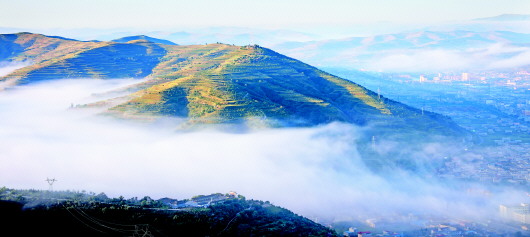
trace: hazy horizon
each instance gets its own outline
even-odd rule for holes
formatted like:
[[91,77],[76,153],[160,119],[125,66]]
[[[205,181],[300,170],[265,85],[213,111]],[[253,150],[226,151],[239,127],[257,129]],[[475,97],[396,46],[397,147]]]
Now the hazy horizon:
[[[12,28],[39,31],[35,33],[54,33],[69,37],[79,37],[83,39],[92,39],[102,32],[133,32],[166,31],[173,32],[202,30],[213,27],[231,27],[258,30],[284,30],[310,34],[317,39],[325,39],[401,32],[422,29],[445,29],[451,25],[465,26],[473,19],[492,17],[505,14],[530,14],[530,2],[522,0],[511,0],[507,1],[495,0],[485,2],[477,0],[457,1],[429,1],[411,0],[401,1],[381,0],[377,1],[337,0],[322,2],[293,0],[287,1],[274,0],[265,2],[234,0],[220,2],[211,0],[191,1],[170,1],[166,0],[152,1],[141,0],[132,2],[119,0],[107,1],[97,0],[89,3],[82,1],[63,1],[53,0],[44,2],[33,0],[18,1],[0,0],[0,28]],[[503,22],[504,26],[494,24],[498,29],[530,32],[530,28],[527,24]]]

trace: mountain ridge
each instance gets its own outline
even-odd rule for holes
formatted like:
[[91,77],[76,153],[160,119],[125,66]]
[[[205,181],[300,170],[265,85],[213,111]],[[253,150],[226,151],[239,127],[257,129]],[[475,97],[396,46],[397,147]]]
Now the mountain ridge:
[[[19,84],[28,84],[38,81],[62,78],[94,78],[107,79],[124,77],[149,79],[130,88],[133,93],[127,96],[94,104],[108,106],[108,113],[121,117],[155,117],[166,116],[187,117],[193,123],[206,124],[239,123],[255,118],[266,122],[267,126],[310,126],[337,121],[361,125],[386,124],[382,127],[441,132],[451,134],[459,133],[461,129],[449,119],[438,114],[421,111],[388,99],[355,83],[332,75],[297,60],[256,45],[240,46],[221,44],[196,45],[192,46],[164,45],[140,40],[125,43],[109,42],[87,42],[64,40],[37,35],[22,35],[21,39],[8,41],[22,48],[12,51],[11,61],[33,59],[35,64],[20,69],[2,78],[1,81],[12,80]],[[26,38],[37,38],[32,41]]]
[[472,19],[475,21],[529,21],[530,19],[530,14],[503,14],[501,15],[496,15],[498,16],[480,18]]
[[[487,62],[495,65],[495,61],[501,61],[511,56],[502,53],[504,49],[509,52],[509,48],[518,48],[517,54],[521,52],[528,46],[530,41],[530,34],[507,31],[492,31],[478,32],[465,30],[449,31],[434,31],[424,30],[393,34],[384,34],[365,37],[352,37],[339,39],[303,42],[288,42],[276,45],[271,48],[287,55],[321,67],[339,67],[371,70],[372,71],[430,71],[457,70],[488,69]],[[467,63],[444,63],[444,60],[451,62],[459,59],[463,62],[470,57],[477,58]],[[422,65],[425,60],[433,61],[432,65]],[[412,62],[407,64],[395,61],[400,59],[405,62]],[[487,61],[478,63],[481,59]],[[441,58],[438,62],[436,58]]]
[[168,40],[155,38],[144,35],[138,35],[136,36],[129,36],[116,39],[112,40],[112,42],[125,43],[129,42],[130,41],[141,40],[145,40],[150,42],[163,44],[170,45],[177,45],[177,44],[173,42]]

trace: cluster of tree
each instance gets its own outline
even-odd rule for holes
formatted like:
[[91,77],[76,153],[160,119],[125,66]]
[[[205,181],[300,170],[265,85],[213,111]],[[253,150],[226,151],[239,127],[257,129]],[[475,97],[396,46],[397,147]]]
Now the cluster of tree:
[[43,205],[48,206],[64,202],[66,201],[76,203],[104,203],[127,206],[137,206],[145,208],[169,208],[166,204],[158,200],[154,200],[150,197],[146,196],[141,199],[134,197],[126,199],[122,196],[115,198],[110,198],[104,193],[96,194],[92,192],[80,191],[44,191],[32,189],[26,190],[18,190],[2,187],[0,190],[0,200],[17,202],[22,203],[26,206],[34,206]]
[[[0,223],[4,223],[3,233],[10,233],[6,236],[33,236],[42,235],[65,236],[337,236],[336,232],[286,209],[274,206],[267,202],[252,200],[247,200],[242,196],[225,200],[206,207],[189,208],[178,210],[173,210],[162,207],[156,207],[156,201],[146,197],[142,199],[109,198],[103,194],[96,195],[92,193],[74,192],[54,192],[30,190],[21,191],[3,188],[0,192]],[[34,199],[44,197],[48,198],[46,202],[37,203]],[[63,197],[59,199],[49,197],[55,195]],[[131,201],[141,205],[130,205]]]

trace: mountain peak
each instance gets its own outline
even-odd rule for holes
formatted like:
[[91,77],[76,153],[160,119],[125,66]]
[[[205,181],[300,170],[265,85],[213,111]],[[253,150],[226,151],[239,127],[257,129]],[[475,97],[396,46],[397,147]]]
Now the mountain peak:
[[168,40],[160,39],[151,37],[144,35],[137,35],[135,36],[130,36],[124,37],[117,39],[111,41],[115,42],[124,43],[132,41],[141,40],[150,41],[150,42],[162,44],[167,45],[178,45]]
[[90,42],[72,41],[50,38],[45,43],[23,42],[0,35],[0,45],[11,45],[14,50],[6,52],[6,60],[18,60],[31,58],[34,64],[20,69],[0,80],[9,80],[24,84],[60,78],[148,78],[148,80],[130,88],[131,94],[92,105],[105,105],[108,114],[124,117],[155,119],[164,116],[186,117],[191,124],[238,124],[258,120],[269,126],[310,126],[338,121],[360,125],[383,123],[390,130],[396,127],[418,130],[456,133],[460,128],[447,118],[433,113],[422,113],[418,110],[388,99],[352,82],[332,75],[299,61],[258,45],[239,46],[220,44],[182,46],[153,43],[142,39],[128,40],[124,43],[112,42]]

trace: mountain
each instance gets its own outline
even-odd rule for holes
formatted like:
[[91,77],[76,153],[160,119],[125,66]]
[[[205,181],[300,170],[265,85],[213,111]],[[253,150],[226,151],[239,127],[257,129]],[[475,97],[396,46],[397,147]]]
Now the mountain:
[[476,21],[530,21],[530,15],[526,14],[503,14],[501,15],[500,15],[492,17],[481,18],[473,19]]
[[309,126],[337,121],[363,125],[376,125],[384,131],[418,131],[447,134],[459,134],[463,130],[448,118],[437,114],[419,110],[385,98],[359,85],[332,75],[304,63],[259,46],[237,46],[222,44],[215,44],[188,46],[164,45],[141,40],[124,43],[112,42],[84,42],[47,37],[42,35],[21,33],[14,35],[3,35],[0,44],[6,49],[4,58],[17,61],[32,60],[34,64],[18,70],[0,79],[15,84],[27,84],[37,81],[61,78],[117,78],[121,77],[148,78],[148,80],[128,88],[129,95],[89,105],[105,107],[108,114],[128,118],[157,118],[163,116],[187,117],[191,123],[235,124],[259,121],[268,126]]
[[18,70],[8,76],[10,81],[20,84],[31,83],[37,81],[61,78],[121,78],[125,77],[142,78],[149,75],[154,67],[158,64],[161,57],[166,54],[165,49],[157,44],[141,40],[133,41],[127,44],[111,42],[87,42],[28,33],[0,35],[0,61],[31,61],[32,65]]
[[272,30],[256,29],[241,27],[210,27],[202,29],[192,29],[174,32],[170,31],[162,31],[146,32],[150,35],[174,41],[180,44],[194,45],[199,44],[222,42],[227,44],[244,45],[251,44],[270,45],[282,42],[296,40],[308,40],[315,39],[317,36],[311,34],[288,30]]
[[[190,200],[161,199],[154,200],[147,196],[141,199],[135,198],[109,198],[103,193],[96,195],[83,192],[22,190],[9,189],[0,187],[0,220],[3,224],[3,234],[7,236],[33,236],[37,235],[56,236],[234,236],[339,236],[336,232],[326,227],[285,209],[266,202],[255,200],[247,200],[241,195],[237,196],[218,194],[204,196],[205,204],[197,205],[197,197]],[[177,203],[190,203],[188,207],[173,207],[165,201]]]
[[[530,34],[525,34],[505,31],[483,32],[461,31],[438,32],[434,31],[417,31],[405,33],[378,35],[367,37],[356,37],[333,40],[302,42],[289,42],[277,45],[272,48],[289,56],[323,67],[344,67],[350,69],[365,69],[375,71],[384,70],[403,70],[409,72],[480,69],[485,68],[490,69],[495,68],[498,61],[507,60],[507,62],[521,62],[517,58],[524,57],[526,48],[530,43]],[[512,65],[516,67],[525,65]]]
[[143,40],[155,43],[163,44],[168,45],[178,45],[168,40],[160,39],[147,36],[143,35],[139,35],[137,36],[133,36],[123,37],[118,39],[112,40],[113,42],[126,43],[130,41]]

